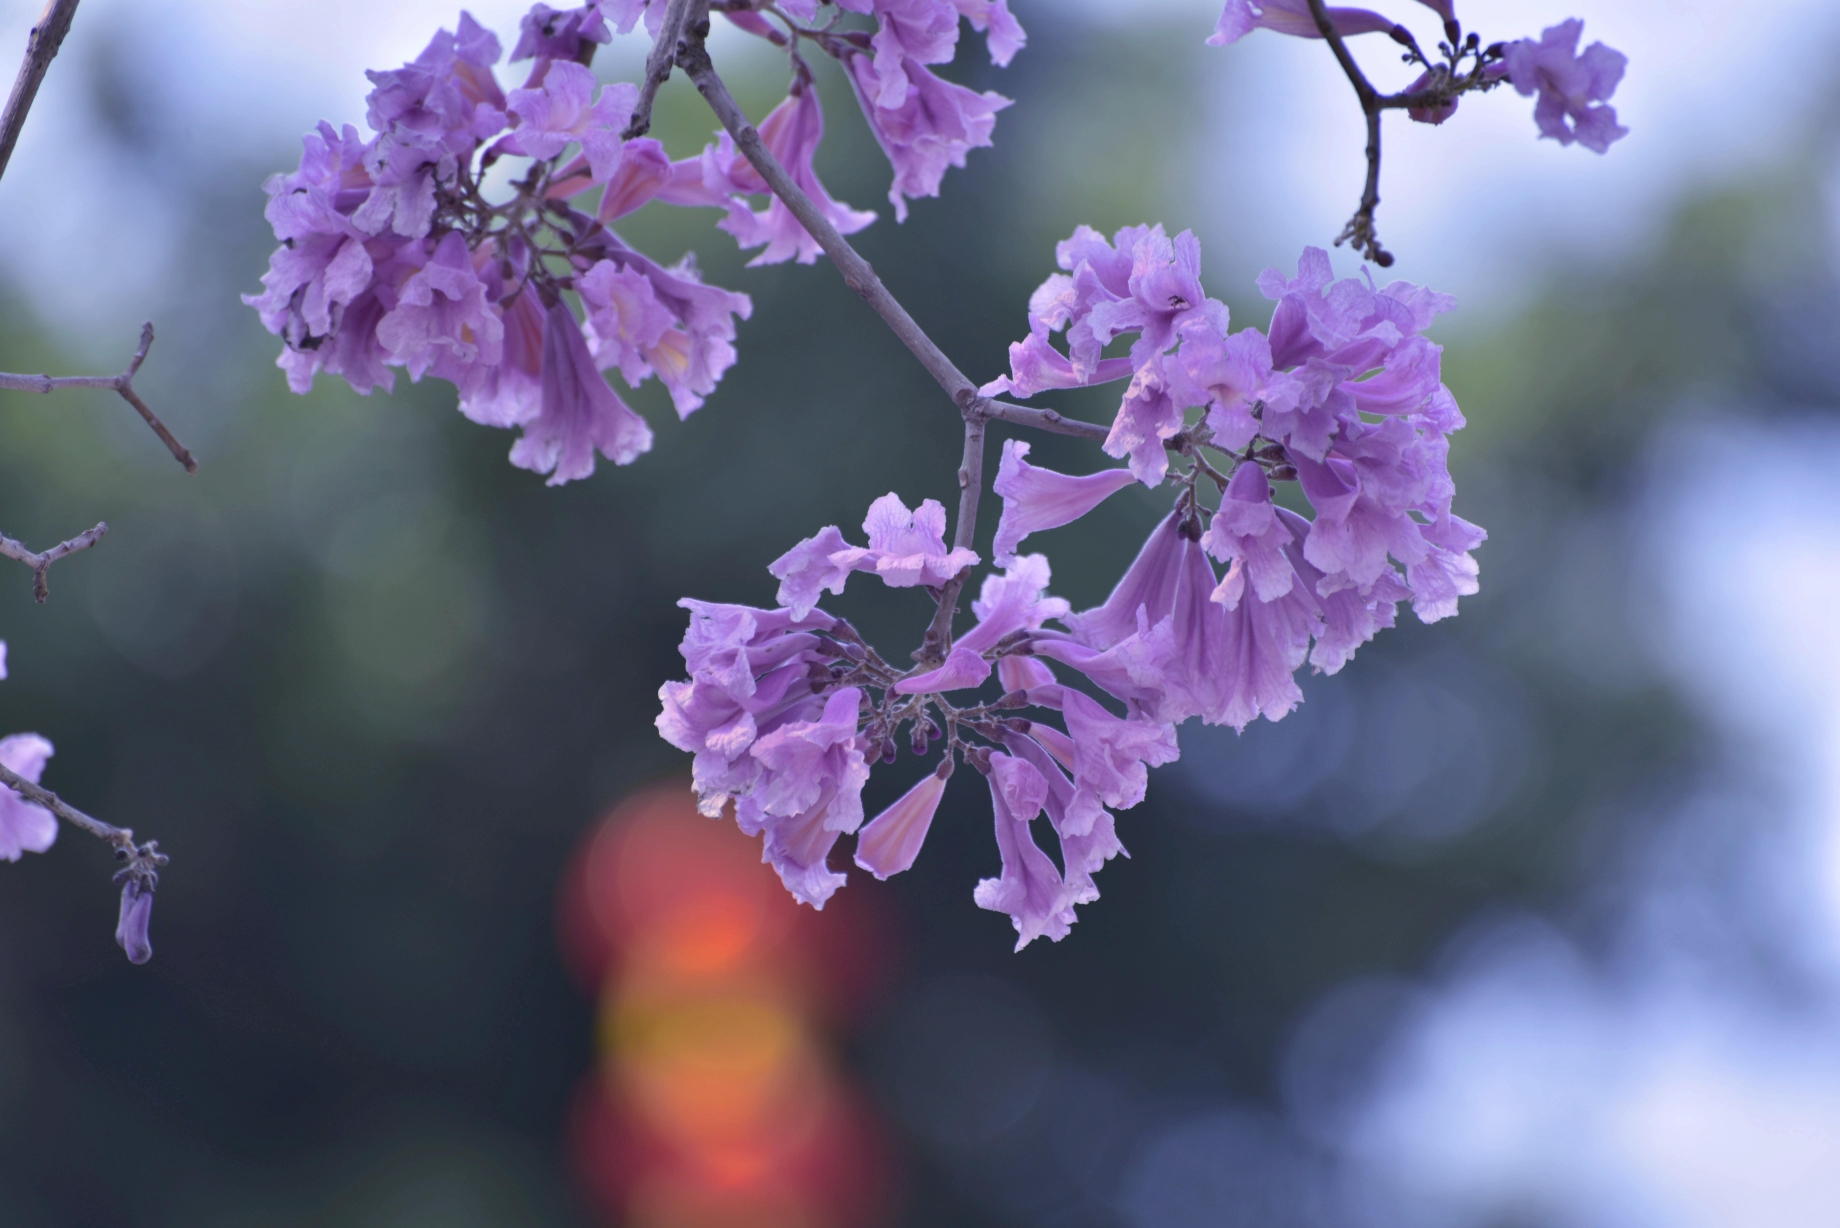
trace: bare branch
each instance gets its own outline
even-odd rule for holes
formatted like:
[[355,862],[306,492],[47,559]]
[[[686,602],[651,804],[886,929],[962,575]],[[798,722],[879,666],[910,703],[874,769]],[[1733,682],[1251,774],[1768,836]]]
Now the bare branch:
[[0,372],[0,389],[45,394],[61,389],[86,388],[102,388],[114,390],[138,412],[188,473],[196,473],[198,466],[192,455],[134,390],[132,381],[147,356],[154,337],[153,324],[144,323],[139,347],[124,372],[115,376],[83,376],[57,377]]
[[29,33],[26,54],[4,109],[0,114],[0,177],[3,175],[40,85],[70,28],[79,0],[48,0],[46,9]]
[[133,880],[143,890],[150,891],[157,887],[159,869],[169,863],[169,857],[160,851],[155,839],[137,845],[132,829],[119,828],[90,816],[66,803],[53,792],[21,776],[0,762],[0,782],[30,802],[42,807],[64,822],[102,840],[114,848],[117,860],[127,864],[116,875],[116,881]]
[[1379,202],[1378,190],[1381,156],[1380,127],[1381,97],[1364,75],[1348,49],[1343,37],[1330,20],[1323,0],[1307,0],[1319,33],[1328,43],[1359,99],[1367,124],[1368,137],[1366,146],[1367,176],[1359,207],[1337,239],[1335,244],[1351,241],[1354,248],[1382,267],[1389,267],[1395,260],[1378,242],[1373,218]]
[[982,399],[980,408],[984,417],[1013,424],[1102,443],[1109,437],[1109,429],[1101,425],[1067,417],[1053,410],[1026,406],[990,399]]
[[670,0],[648,58],[638,100],[622,139],[631,139],[645,135],[649,131],[653,106],[657,92],[669,77],[683,47],[686,25],[692,8],[696,8],[695,18],[707,28],[708,0]]
[[23,563],[31,567],[35,573],[34,594],[37,602],[42,603],[48,598],[47,572],[52,564],[67,556],[95,545],[107,531],[107,523],[98,523],[95,527],[73,538],[58,544],[43,552],[34,552],[16,540],[0,532],[0,556]]

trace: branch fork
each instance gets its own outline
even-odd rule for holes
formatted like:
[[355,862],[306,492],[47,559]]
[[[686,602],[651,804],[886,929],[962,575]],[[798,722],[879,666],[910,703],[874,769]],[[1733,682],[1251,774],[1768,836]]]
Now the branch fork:
[[133,388],[133,380],[146,358],[154,338],[154,326],[150,322],[143,325],[139,346],[123,373],[112,376],[75,376],[57,377],[41,374],[17,374],[0,372],[0,390],[45,394],[62,389],[85,388],[101,388],[115,391],[134,408],[188,473],[196,473],[198,466],[191,453],[173,434]]

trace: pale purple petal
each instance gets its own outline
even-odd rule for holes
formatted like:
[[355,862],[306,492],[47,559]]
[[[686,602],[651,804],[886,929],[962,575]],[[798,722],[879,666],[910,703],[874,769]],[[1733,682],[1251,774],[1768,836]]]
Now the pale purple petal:
[[1108,497],[1137,480],[1129,469],[1112,469],[1086,475],[1067,475],[1028,464],[1029,443],[1006,439],[993,491],[1003,499],[1003,508],[993,547],[995,562],[1006,566],[1014,560],[1017,546],[1029,534],[1070,524],[1092,511]]
[[858,834],[855,855],[855,863],[882,881],[911,867],[917,858],[940,802],[951,767],[950,756],[940,760],[940,767],[924,776],[908,792],[864,826]]
[[[0,859],[18,862],[24,852],[44,852],[56,841],[59,821],[48,811],[26,800],[10,788],[0,785]],[[19,776],[35,784],[39,782],[47,760],[54,752],[50,742],[36,734],[13,734],[0,741],[0,763]]]

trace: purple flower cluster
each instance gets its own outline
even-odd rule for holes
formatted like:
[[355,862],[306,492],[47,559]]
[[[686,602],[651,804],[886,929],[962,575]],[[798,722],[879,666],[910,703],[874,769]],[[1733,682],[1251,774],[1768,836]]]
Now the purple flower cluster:
[[[655,34],[663,6],[646,0],[600,0],[568,11],[537,4],[525,16],[510,62],[533,61],[523,85],[506,91],[494,75],[502,44],[465,12],[409,65],[369,75],[368,136],[323,122],[306,137],[298,170],[269,178],[267,216],[279,241],[260,293],[244,299],[286,343],[279,360],[295,393],[307,393],[319,372],[343,377],[359,393],[392,388],[395,368],[453,382],[461,411],[477,423],[522,430],[510,459],[558,484],[592,474],[597,455],[625,465],[652,447],[652,429],[610,386],[604,373],[617,369],[629,388],[656,376],[681,417],[700,407],[735,360],[736,321],[751,315],[749,296],[703,283],[692,255],[668,267],[629,247],[610,225],[649,203],[722,209],[720,225],[745,248],[763,248],[753,264],[816,260],[820,247],[776,197],[755,208],[768,186],[724,134],[693,157],[673,161],[656,139],[624,139],[640,93],[632,82],[600,83],[589,66],[597,45],[644,22]],[[1007,100],[944,82],[924,67],[951,59],[961,16],[986,33],[994,60],[1005,64],[1024,38],[1003,0],[841,0],[840,8],[875,16],[877,32],[799,31],[842,59],[896,175],[891,198],[904,218],[908,196],[936,195],[946,166],[963,164],[967,149],[989,143],[993,115]],[[765,144],[842,233],[854,233],[876,218],[832,199],[813,170],[824,121],[808,67],[797,56],[788,97],[759,125]],[[511,157],[527,162],[507,201],[487,200],[488,170]],[[742,28],[785,40],[752,11],[731,13]],[[810,2],[775,9],[786,22],[816,13]]]
[[[1110,242],[1084,226],[1057,249],[1061,268],[1031,296],[1029,338],[1012,346],[1012,372],[983,391],[1018,393],[1128,380],[1106,449],[1129,467],[1068,476],[1030,464],[1028,444],[1007,440],[994,487],[1004,501],[994,549],[1003,572],[985,578],[971,629],[912,670],[897,670],[817,603],[862,570],[895,587],[941,586],[979,562],[973,551],[946,547],[944,509],[930,500],[912,512],[895,493],[875,501],[863,526],[869,546],[853,546],[834,525],[797,544],[768,569],[780,582],[777,610],[696,604],[683,649],[691,680],[664,686],[660,732],[696,757],[695,782],[704,814],[719,815],[732,802],[743,829],[764,834],[764,854],[797,897],[818,906],[845,880],[826,860],[838,836],[856,832],[856,864],[882,878],[912,865],[960,758],[988,777],[1002,871],[976,887],[978,904],[1011,915],[1021,944],[1067,934],[1076,905],[1098,898],[1092,874],[1121,849],[1112,813],[1143,800],[1148,769],[1177,757],[1176,726],[1190,717],[1242,729],[1259,715],[1277,721],[1302,699],[1293,675],[1306,662],[1333,674],[1409,600],[1427,623],[1455,613],[1458,597],[1478,591],[1472,550],[1485,534],[1452,513],[1447,437],[1464,422],[1439,373],[1440,348],[1422,334],[1450,299],[1402,282],[1334,281],[1325,252],[1307,249],[1296,278],[1269,271],[1259,285],[1276,304],[1269,331],[1229,332],[1227,307],[1202,291],[1194,236],[1167,237],[1159,226],[1124,228]],[[1175,503],[1102,605],[1079,613],[1049,593],[1049,560],[1015,552],[1028,534],[1074,522],[1121,488],[1172,485]],[[865,825],[859,795],[872,765],[895,760],[902,728],[916,756],[943,737],[941,758],[903,797]],[[1276,504],[1272,484],[1295,482],[1315,513],[1312,520]],[[1032,822],[1045,814],[1060,857],[1042,851]]]

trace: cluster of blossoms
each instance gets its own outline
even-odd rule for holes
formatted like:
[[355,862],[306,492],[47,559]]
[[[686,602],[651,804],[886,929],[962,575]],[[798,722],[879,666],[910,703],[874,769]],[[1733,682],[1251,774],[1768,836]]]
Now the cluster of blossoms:
[[[299,170],[269,179],[267,216],[280,242],[259,294],[244,299],[287,344],[279,360],[294,392],[306,393],[319,372],[342,376],[359,393],[392,386],[395,367],[453,382],[462,413],[484,425],[521,428],[510,459],[558,484],[591,474],[597,454],[624,465],[651,448],[652,430],[602,375],[616,368],[630,388],[656,375],[681,417],[699,408],[735,360],[736,319],[751,314],[749,296],[703,283],[692,254],[667,267],[627,245],[610,225],[649,203],[722,209],[720,225],[761,263],[816,260],[818,245],[778,199],[753,207],[768,186],[724,134],[693,157],[672,161],[657,140],[629,134],[642,93],[633,83],[600,84],[589,66],[597,46],[643,22],[656,36],[664,0],[598,0],[563,12],[537,3],[524,18],[510,62],[533,61],[523,86],[506,91],[494,75],[502,45],[467,14],[400,70],[370,73],[369,137],[323,122],[307,137]],[[993,60],[1004,65],[1025,40],[1004,0],[836,0],[833,20],[817,29],[818,0],[760,6],[783,23],[783,32],[752,7],[732,6],[726,16],[741,28],[793,48],[794,76],[786,98],[758,127],[766,145],[843,234],[861,230],[876,218],[831,199],[812,169],[823,126],[818,94],[797,47],[808,42],[840,59],[895,174],[889,198],[904,219],[907,197],[937,195],[945,170],[990,141],[995,112],[1009,100],[946,82],[925,67],[952,59],[962,16],[986,34]],[[525,160],[504,202],[486,197],[504,159]],[[845,11],[873,16],[875,31],[838,29]]]
[[[664,686],[658,728],[671,743],[695,754],[695,784],[704,813],[719,815],[729,804],[798,898],[819,906],[844,880],[827,862],[839,836],[856,832],[856,864],[882,878],[911,866],[959,757],[989,777],[1002,871],[976,888],[979,905],[1011,914],[1021,943],[1066,935],[1077,905],[1097,897],[1092,874],[1121,849],[1111,812],[1143,800],[1147,769],[1177,758],[1176,726],[1191,717],[1240,729],[1259,716],[1279,720],[1302,698],[1293,676],[1304,661],[1333,674],[1409,600],[1427,623],[1455,613],[1459,596],[1476,593],[1478,528],[1452,514],[1447,437],[1464,422],[1440,375],[1440,348],[1422,334],[1451,299],[1402,282],[1333,281],[1325,252],[1309,248],[1294,279],[1269,270],[1259,285],[1276,304],[1269,331],[1229,332],[1227,307],[1200,288],[1198,243],[1186,231],[1171,241],[1159,227],[1130,227],[1107,239],[1084,226],[1057,248],[1060,267],[1031,297],[1028,338],[1011,346],[1012,371],[982,391],[1028,397],[1043,389],[1129,381],[1104,450],[1129,466],[1080,476],[1031,465],[1028,444],[1007,440],[994,488],[1004,502],[993,550],[1004,572],[985,578],[969,632],[912,670],[898,671],[817,602],[862,570],[895,587],[941,587],[979,559],[968,549],[946,549],[944,509],[930,500],[912,512],[892,493],[870,507],[861,548],[829,526],[773,562],[779,609],[686,603],[692,623],[682,647],[691,678]],[[1132,483],[1175,488],[1174,504],[1102,606],[1078,613],[1049,593],[1049,560],[1015,551],[1029,533],[1071,523]],[[938,765],[887,811],[865,824],[859,795],[873,763],[894,761],[903,737],[917,756],[944,738]],[[1274,502],[1273,483],[1295,482],[1316,514],[1311,520]],[[1060,847],[1058,863],[1035,843],[1031,821],[1045,813]],[[1130,337],[1128,354],[1104,357],[1114,340]]]
[[[1383,14],[1363,8],[1331,7],[1324,10],[1331,26],[1342,37],[1384,32],[1407,49],[1407,61],[1422,65],[1425,71],[1407,87],[1407,93],[1434,90],[1445,95],[1432,103],[1408,108],[1410,119],[1439,125],[1457,112],[1457,94],[1468,89],[1490,89],[1506,80],[1523,96],[1537,95],[1534,118],[1542,135],[1566,145],[1576,142],[1600,154],[1627,133],[1607,103],[1624,73],[1627,57],[1598,41],[1580,52],[1576,51],[1584,23],[1574,17],[1543,31],[1541,40],[1523,39],[1484,46],[1473,33],[1464,41],[1452,0],[1418,0],[1441,16],[1447,37],[1443,62],[1435,62],[1423,53],[1409,30]],[[1229,0],[1208,43],[1226,46],[1259,28],[1306,39],[1323,37],[1307,0]]]
[[[12,788],[0,784],[0,860],[18,862],[25,852],[45,853],[55,842],[59,831],[58,819],[49,811],[23,797]],[[123,885],[116,939],[133,963],[146,963],[153,954],[148,931],[154,890],[147,877],[125,871],[116,878]],[[52,742],[35,733],[19,733],[0,738],[0,765],[24,781],[38,784],[47,762],[54,753]],[[0,641],[0,680],[7,678],[7,650],[5,641]]]

